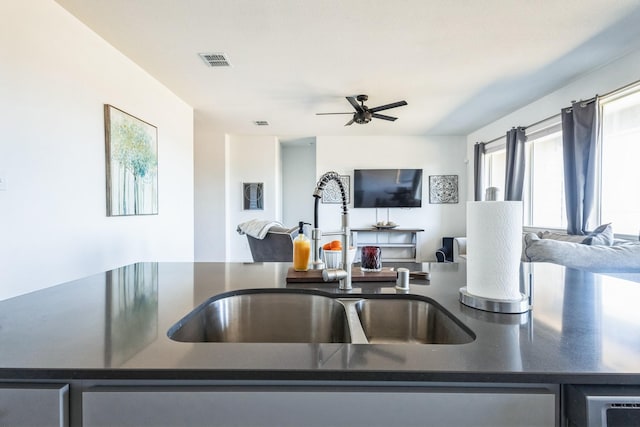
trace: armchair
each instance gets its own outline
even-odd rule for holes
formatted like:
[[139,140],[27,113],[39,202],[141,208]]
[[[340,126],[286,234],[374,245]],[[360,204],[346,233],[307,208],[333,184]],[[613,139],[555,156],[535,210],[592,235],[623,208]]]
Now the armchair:
[[453,239],[453,262],[462,262],[466,261],[466,237],[457,237]]
[[293,240],[298,234],[298,228],[296,227],[289,229],[275,226],[270,228],[263,239],[259,239],[248,234],[247,237],[252,256],[254,262],[291,262],[293,251]]

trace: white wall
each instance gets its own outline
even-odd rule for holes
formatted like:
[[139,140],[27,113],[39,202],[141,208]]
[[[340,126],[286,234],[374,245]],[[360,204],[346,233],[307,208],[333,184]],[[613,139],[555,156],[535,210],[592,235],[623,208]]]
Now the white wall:
[[[226,229],[232,231],[229,236],[229,244],[228,261],[253,261],[246,237],[235,232],[237,225],[252,219],[281,221],[282,217],[281,180],[281,161],[280,144],[277,138],[270,136],[251,136],[231,135],[227,146],[229,154],[227,168],[229,172],[226,188],[229,196],[226,208],[229,220],[229,225]],[[243,210],[243,183],[256,183],[259,182],[264,183],[264,210]]]
[[[435,252],[442,244],[442,236],[463,236],[466,228],[465,222],[467,189],[466,184],[466,147],[464,137],[414,137],[382,136],[352,137],[318,136],[316,140],[316,165],[317,179],[325,172],[333,170],[343,175],[350,175],[353,186],[353,169],[376,168],[423,168],[423,203],[421,208],[402,209],[396,208],[390,210],[390,220],[405,228],[424,228],[425,232],[419,234],[419,242],[418,255],[421,260],[435,260]],[[428,180],[430,175],[459,175],[459,204],[430,204],[428,194]],[[378,218],[386,220],[386,209],[354,209],[351,201],[349,214],[351,228],[373,226]],[[340,230],[340,204],[321,204],[319,210],[319,225],[321,230]],[[354,193],[351,188],[351,200]]]
[[[8,191],[0,191],[0,300],[9,297],[139,261],[193,260],[193,110],[154,79],[51,0],[5,0],[0,3],[0,15],[3,21],[0,36],[0,166],[8,182]],[[158,131],[159,216],[107,217],[105,203],[105,159],[103,109],[105,103],[111,104],[156,126]]]
[[[295,218],[313,220],[313,190],[320,175],[329,170],[352,176],[355,168],[422,168],[424,172],[423,193],[423,207],[418,209],[392,209],[390,219],[405,227],[416,227],[426,229],[419,237],[419,257],[423,260],[435,260],[435,250],[440,247],[442,237],[464,235],[467,191],[465,137],[347,137],[323,136],[315,138],[315,162],[307,164],[310,156],[296,152],[288,145],[281,154],[280,145],[275,137],[226,135],[209,120],[200,120],[196,114],[195,146],[196,160],[196,207],[195,258],[199,261],[248,261],[252,260],[245,236],[238,235],[235,230],[239,223],[252,219],[272,219],[283,221],[284,215],[280,206],[298,205],[300,212]],[[459,204],[428,204],[428,176],[450,174],[459,176]],[[265,186],[265,211],[242,211],[241,188],[242,182],[263,182]],[[339,205],[320,204],[320,227],[325,230],[336,230],[340,228]],[[350,204],[351,227],[366,227],[376,223],[376,209],[354,209]],[[300,186],[296,174],[287,172],[291,162],[298,162],[299,157],[305,158],[306,167],[313,170],[313,177]],[[386,219],[386,209],[378,209],[381,219]],[[286,191],[279,193],[280,178]],[[280,153],[285,167],[280,168]]]
[[[570,107],[571,101],[591,98],[597,94],[605,94],[636,81],[640,78],[638,71],[640,67],[640,50],[631,53],[617,60],[587,74],[567,85],[516,111],[469,134],[467,138],[467,156],[470,161],[468,167],[468,188],[473,189],[473,145],[477,142],[488,141],[503,135],[514,126],[526,126],[560,113],[561,108]],[[471,189],[468,193],[469,200],[473,199],[473,192]]]
[[312,223],[313,219],[313,199],[312,194],[315,187],[316,181],[315,138],[306,138],[287,145],[282,145],[283,219],[283,224],[289,227],[295,226],[301,221]]
[[196,111],[194,122],[194,255],[195,261],[225,261],[227,238],[227,218],[225,209],[227,193],[225,184],[227,180],[226,175],[227,170],[226,147],[227,135],[220,131],[216,122]]

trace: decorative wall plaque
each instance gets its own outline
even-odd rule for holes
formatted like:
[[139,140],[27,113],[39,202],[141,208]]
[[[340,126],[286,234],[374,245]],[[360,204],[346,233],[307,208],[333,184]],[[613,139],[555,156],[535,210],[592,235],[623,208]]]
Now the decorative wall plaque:
[[454,204],[458,203],[458,175],[435,175],[433,176],[429,176],[429,202],[432,204]]
[[[332,180],[328,182],[323,191],[322,198],[322,203],[333,204],[337,204],[342,202],[342,198],[339,186],[335,181]],[[340,179],[344,187],[347,201],[345,202],[350,203],[350,175],[340,175]]]

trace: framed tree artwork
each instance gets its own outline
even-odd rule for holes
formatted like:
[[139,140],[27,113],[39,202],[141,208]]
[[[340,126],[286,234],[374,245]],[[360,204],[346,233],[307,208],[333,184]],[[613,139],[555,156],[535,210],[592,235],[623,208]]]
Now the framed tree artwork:
[[156,127],[113,106],[105,104],[104,109],[105,124],[107,216],[144,215],[151,215],[158,214],[158,182],[157,178],[158,154],[157,127]]

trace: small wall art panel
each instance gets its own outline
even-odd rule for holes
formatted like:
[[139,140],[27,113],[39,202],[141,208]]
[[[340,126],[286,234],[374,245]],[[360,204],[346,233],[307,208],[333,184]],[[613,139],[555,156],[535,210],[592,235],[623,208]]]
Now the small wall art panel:
[[[336,181],[330,180],[326,185],[323,191],[322,196],[322,202],[328,204],[337,204],[342,203],[342,199],[341,192],[339,186]],[[340,175],[340,180],[344,188],[346,197],[346,202],[349,203],[350,201],[350,175]]]
[[429,177],[429,203],[434,204],[456,204],[459,202],[458,191],[458,175],[433,175]]
[[243,210],[264,210],[264,192],[263,183],[243,183]]

